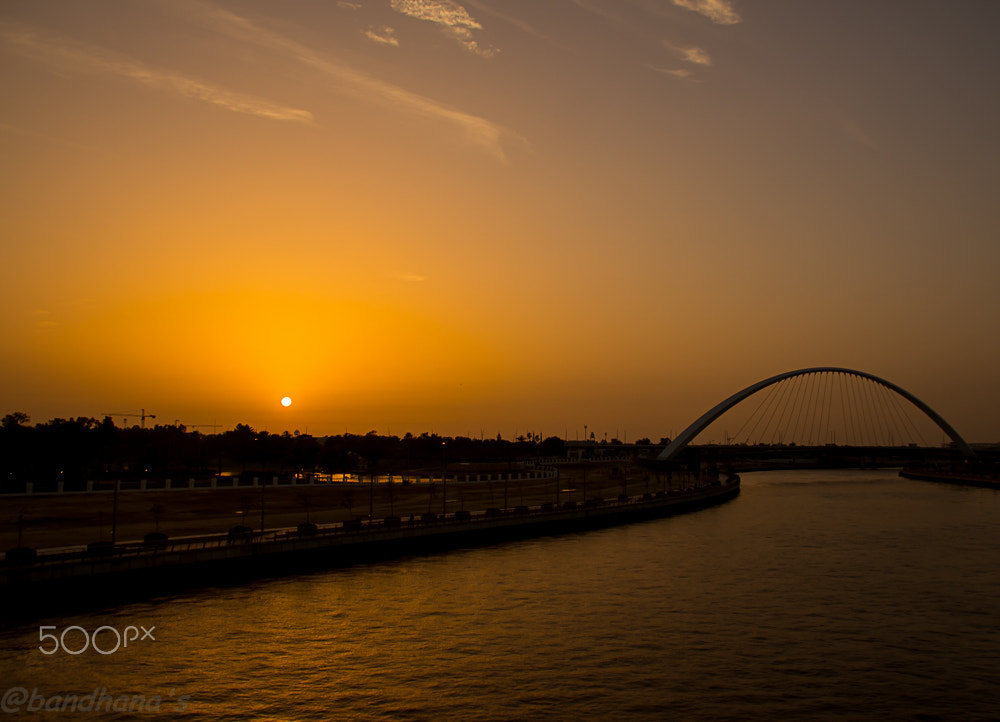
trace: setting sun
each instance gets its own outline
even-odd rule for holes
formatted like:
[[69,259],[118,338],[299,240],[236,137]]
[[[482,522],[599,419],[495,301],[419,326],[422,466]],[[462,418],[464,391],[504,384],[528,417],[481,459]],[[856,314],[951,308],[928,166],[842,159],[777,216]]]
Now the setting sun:
[[286,396],[281,399],[281,404],[286,407],[290,406],[292,402],[291,398],[287,396]]
[[[528,431],[656,439],[674,434],[731,392],[782,371],[828,364],[870,371],[938,402],[967,438],[995,441],[999,390],[1000,337],[976,331],[997,327],[1000,215],[994,211],[1000,111],[996,98],[998,4],[887,0],[909,19],[904,33],[887,10],[854,24],[850,6],[720,0],[548,3],[445,0],[367,3],[135,3],[51,1],[0,4],[0,231],[1,415],[21,410],[36,421],[154,407],[159,420],[278,429],[296,425],[322,435],[372,429],[509,436]],[[817,92],[802,96],[803,76]]]

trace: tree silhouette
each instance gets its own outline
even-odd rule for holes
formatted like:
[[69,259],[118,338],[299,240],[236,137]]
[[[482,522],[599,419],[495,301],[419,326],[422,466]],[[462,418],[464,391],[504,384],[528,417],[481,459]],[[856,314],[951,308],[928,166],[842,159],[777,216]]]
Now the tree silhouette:
[[5,415],[0,423],[3,429],[8,430],[23,426],[30,422],[30,418],[28,414],[19,411]]
[[406,434],[402,437],[392,436],[344,434],[317,439],[307,434],[258,432],[249,424],[238,424],[231,430],[206,435],[179,422],[147,428],[139,426],[117,427],[112,417],[56,419],[32,425],[26,412],[16,411],[0,416],[0,486],[6,491],[23,491],[25,481],[32,481],[35,491],[55,491],[60,480],[66,491],[85,489],[88,481],[135,481],[149,479],[220,476],[228,470],[245,474],[249,468],[260,473],[343,473],[356,472],[381,474],[411,470],[419,474],[442,464],[441,448],[444,442],[451,458],[490,464],[517,457],[565,456],[564,442],[556,436],[543,440],[533,431],[519,443],[496,438],[443,437],[435,433]]

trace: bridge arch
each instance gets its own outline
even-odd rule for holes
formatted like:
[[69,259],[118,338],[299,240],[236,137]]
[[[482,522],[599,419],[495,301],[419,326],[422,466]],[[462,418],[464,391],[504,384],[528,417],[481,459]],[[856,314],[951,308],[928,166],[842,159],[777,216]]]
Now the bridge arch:
[[972,459],[975,455],[971,448],[950,424],[924,402],[906,390],[880,377],[861,371],[838,367],[811,367],[782,373],[752,384],[721,402],[701,416],[667,445],[657,457],[657,461],[667,461],[671,459],[692,441],[702,431],[727,411],[742,401],[765,388],[789,378],[818,373],[839,373],[867,379],[888,389],[910,402],[936,423],[939,428],[950,437],[960,451],[964,456]]

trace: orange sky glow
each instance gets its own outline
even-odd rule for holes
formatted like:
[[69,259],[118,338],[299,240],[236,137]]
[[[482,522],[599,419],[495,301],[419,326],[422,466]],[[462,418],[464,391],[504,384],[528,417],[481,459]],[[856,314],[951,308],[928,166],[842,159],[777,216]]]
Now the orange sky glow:
[[878,374],[923,398],[971,441],[1000,441],[1000,92],[1000,5],[983,2],[741,2],[737,0],[343,0],[339,2],[7,0],[0,9],[0,290],[4,311],[0,320],[0,414],[24,410],[35,420],[152,411],[158,422],[332,432],[583,435],[583,430],[655,439],[675,433],[715,403],[759,379],[796,368],[833,364]]

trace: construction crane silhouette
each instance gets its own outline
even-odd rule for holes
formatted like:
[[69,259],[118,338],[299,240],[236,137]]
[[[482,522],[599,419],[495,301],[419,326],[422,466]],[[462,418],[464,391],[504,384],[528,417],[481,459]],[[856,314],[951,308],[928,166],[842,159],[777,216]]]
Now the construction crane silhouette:
[[[150,413],[146,413],[144,408],[139,414],[131,413],[105,414],[105,416],[114,417],[139,417],[141,422],[141,428],[145,428],[145,422],[146,418],[155,419],[155,415]],[[123,426],[125,425],[125,421],[123,421]]]

